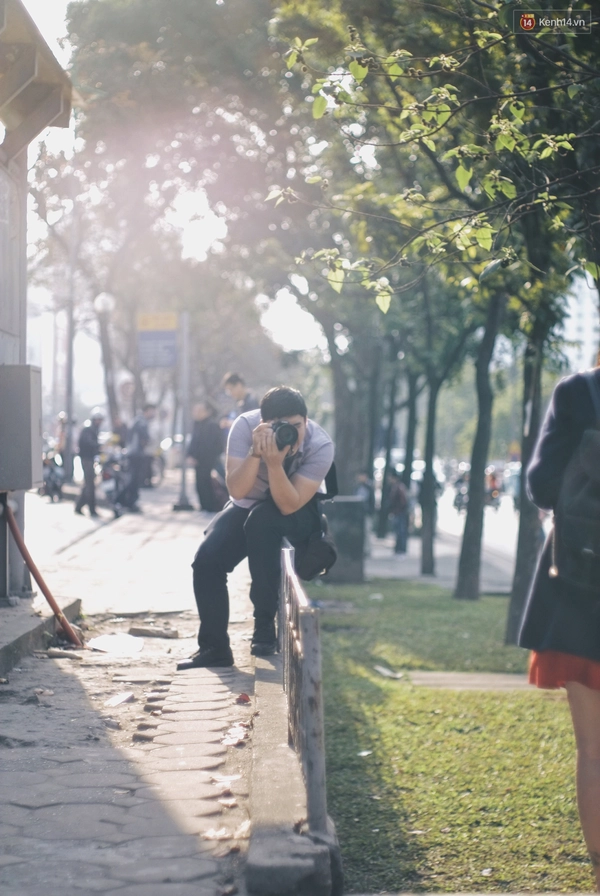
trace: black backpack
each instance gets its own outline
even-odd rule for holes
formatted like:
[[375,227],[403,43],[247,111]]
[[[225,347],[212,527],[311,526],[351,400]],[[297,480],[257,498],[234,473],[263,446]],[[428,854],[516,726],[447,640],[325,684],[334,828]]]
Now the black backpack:
[[552,535],[552,557],[548,575],[553,578],[558,576],[567,583],[576,586],[591,597],[600,598],[600,390],[593,372],[589,371],[584,374],[591,395],[596,418],[596,426],[585,430],[579,444],[565,470],[554,515],[554,527]]

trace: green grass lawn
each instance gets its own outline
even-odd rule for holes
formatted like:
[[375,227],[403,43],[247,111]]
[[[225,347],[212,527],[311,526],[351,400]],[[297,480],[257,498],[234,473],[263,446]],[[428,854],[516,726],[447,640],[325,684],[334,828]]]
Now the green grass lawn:
[[394,670],[422,669],[524,672],[526,665],[525,651],[501,646],[508,599],[493,596],[474,603],[454,601],[444,589],[403,582],[379,581],[368,585],[310,587],[311,596],[323,602],[322,631],[329,811],[336,823],[343,854],[347,892],[593,892],[593,880],[578,823],[574,789],[574,745],[564,692],[457,692],[412,686],[408,678],[397,681],[382,677],[372,668],[378,664]]

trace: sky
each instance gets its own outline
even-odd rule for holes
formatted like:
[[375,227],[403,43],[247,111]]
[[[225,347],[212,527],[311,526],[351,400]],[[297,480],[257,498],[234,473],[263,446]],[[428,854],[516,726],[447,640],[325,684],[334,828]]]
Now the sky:
[[[321,328],[310,315],[299,307],[290,293],[282,290],[261,317],[263,325],[275,341],[288,351],[307,349],[317,346],[324,347],[325,341]],[[69,60],[69,48],[61,48],[58,41],[66,35],[65,15],[69,0],[21,0],[59,62],[66,67]],[[208,213],[206,221],[192,219],[198,208],[198,194],[188,203],[184,197],[171,218],[171,222],[182,229],[183,256],[202,258],[209,245],[208,232],[222,236],[215,228],[214,218]],[[88,339],[82,351],[77,351],[82,336],[76,342],[76,381],[82,385],[85,401],[91,404],[101,403],[103,398],[102,378],[99,374],[99,351],[97,345],[88,345],[92,341]],[[53,315],[43,314],[29,321],[30,362],[40,365],[45,371],[55,355]],[[52,149],[69,148],[72,143],[72,134],[64,129],[50,129],[46,134]],[[50,380],[53,373],[49,371],[43,378]],[[30,230],[36,225],[32,220]],[[85,366],[83,358],[89,359]]]

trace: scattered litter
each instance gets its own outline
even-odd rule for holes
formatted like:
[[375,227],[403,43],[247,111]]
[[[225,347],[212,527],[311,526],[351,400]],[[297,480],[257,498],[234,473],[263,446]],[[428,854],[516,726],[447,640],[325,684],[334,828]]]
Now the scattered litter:
[[222,798],[217,801],[226,808],[230,809],[238,806],[238,802],[236,798],[233,797],[229,798]]
[[251,702],[251,698],[245,693],[241,693],[235,700],[236,704],[241,704],[243,705],[248,704]]
[[426,831],[422,830],[412,830],[407,832],[410,834],[415,835],[423,835],[427,833]]
[[232,782],[241,778],[241,774],[227,775],[214,774],[210,776],[212,783],[219,784],[228,785]]
[[357,752],[357,756],[362,757],[366,757],[370,755],[372,755],[372,751],[362,751],[358,753]]
[[161,716],[162,714],[162,710],[157,709],[153,709],[151,712],[151,715],[156,716]]
[[129,691],[130,692],[123,692],[116,695],[105,701],[104,706],[116,707],[124,703],[128,703],[135,702],[135,697],[134,693]]
[[151,637],[171,639],[175,639],[179,638],[178,630],[165,627],[146,626],[142,627],[138,626],[133,626],[129,628],[129,635],[140,637]]
[[88,646],[92,649],[116,656],[132,656],[142,651],[144,643],[142,638],[137,638],[124,633],[109,635],[103,635],[92,639],[88,642]]
[[250,833],[251,823],[249,819],[240,824],[234,834],[234,839],[249,839]]
[[249,723],[238,722],[227,731],[226,735],[222,738],[221,743],[225,745],[237,746],[243,744],[249,735]]
[[105,726],[105,727],[116,730],[120,730],[122,727],[119,721],[115,720],[111,718],[106,718],[102,720]]
[[64,650],[59,648],[51,647],[46,651],[46,655],[51,658],[62,659],[66,659],[80,661],[84,658],[82,655],[72,650]]
[[132,739],[135,742],[152,742],[155,736],[155,732],[146,731],[138,731],[133,734]]
[[4,685],[9,683],[9,680],[6,678],[0,678],[0,685]]
[[219,888],[217,892],[217,896],[235,896],[239,891],[238,887],[234,884],[228,884]]
[[37,696],[42,697],[54,696],[54,691],[50,689],[45,689],[40,687],[35,689],[34,692]]
[[225,840],[232,839],[232,833],[226,828],[224,827],[219,829],[211,828],[204,833],[203,838],[207,840]]
[[487,868],[481,871],[482,876],[484,876],[488,877],[492,875],[492,870],[491,868]]
[[372,666],[376,672],[384,677],[398,680],[403,678],[404,674],[400,672],[394,672],[387,668],[380,665]]
[[443,833],[449,833],[451,832],[451,828],[450,827],[447,827],[440,829],[440,832]]
[[384,595],[381,593],[374,593],[368,596],[370,600],[375,600],[379,601],[384,599]]
[[213,854],[215,858],[224,858],[231,854],[241,852],[239,844],[226,844],[214,850]]

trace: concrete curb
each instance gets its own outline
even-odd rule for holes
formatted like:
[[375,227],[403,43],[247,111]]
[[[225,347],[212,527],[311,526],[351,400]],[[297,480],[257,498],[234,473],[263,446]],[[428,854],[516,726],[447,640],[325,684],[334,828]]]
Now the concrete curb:
[[256,658],[255,673],[256,715],[254,723],[252,769],[250,787],[250,810],[252,829],[245,874],[248,892],[257,896],[330,896],[334,891],[335,870],[339,865],[339,849],[332,824],[332,836],[316,842],[308,836],[298,833],[306,817],[306,794],[298,758],[288,741],[287,699],[282,686],[282,657],[275,656],[267,658]]
[[[9,641],[0,646],[0,675],[5,676],[25,656],[30,654],[35,650],[48,648],[46,635],[54,635],[57,630],[57,621],[54,615],[42,618],[36,623],[32,623],[30,615],[24,617],[19,613],[14,622],[14,630],[8,635]],[[74,620],[81,614],[81,599],[76,599],[60,608],[69,622]]]

